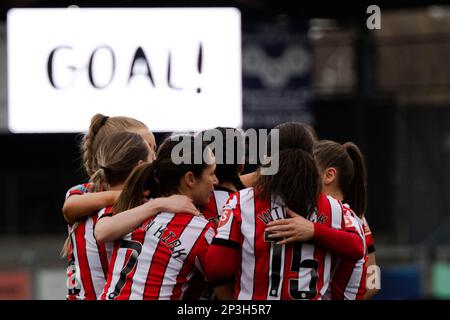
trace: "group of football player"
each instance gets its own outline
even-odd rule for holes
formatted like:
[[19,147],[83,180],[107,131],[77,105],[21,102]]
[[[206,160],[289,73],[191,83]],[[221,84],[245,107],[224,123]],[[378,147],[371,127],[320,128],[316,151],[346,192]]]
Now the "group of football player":
[[[168,137],[157,147],[154,135],[143,122],[127,117],[111,117],[98,114],[92,117],[88,131],[82,138],[81,151],[87,181],[68,190],[62,212],[68,224],[68,237],[61,254],[68,259],[67,284],[69,300],[128,300],[157,299],[188,300],[205,299],[244,300],[317,299],[340,300],[370,299],[379,289],[368,285],[370,266],[375,266],[375,250],[372,235],[365,218],[367,203],[366,170],[362,153],[353,142],[341,143],[319,139],[311,127],[302,123],[290,122],[277,125],[268,137],[265,161],[254,171],[243,175],[246,137],[241,129],[220,127],[192,134],[175,134]],[[266,174],[264,170],[276,158],[277,172]]]

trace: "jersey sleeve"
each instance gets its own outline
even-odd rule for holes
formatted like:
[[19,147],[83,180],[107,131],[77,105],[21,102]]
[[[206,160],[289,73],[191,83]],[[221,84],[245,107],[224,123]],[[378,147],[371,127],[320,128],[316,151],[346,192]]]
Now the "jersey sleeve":
[[373,235],[365,217],[363,219],[363,225],[364,233],[366,244],[368,251],[369,254],[374,252],[376,251],[374,242]]
[[343,214],[343,220],[342,229],[348,232],[358,233],[362,238],[363,236],[362,226],[360,226],[360,224],[353,215],[351,211],[347,210],[344,207]]
[[358,229],[357,221],[351,217],[351,212],[334,199],[330,199],[330,204],[331,208],[330,213],[331,218],[329,224],[323,224],[319,222],[314,222],[314,242],[319,246],[333,254],[338,256],[356,261],[362,258],[365,253],[365,245],[364,240]]
[[217,233],[212,242],[213,245],[220,245],[229,247],[235,249],[239,249],[242,237],[240,225],[241,225],[241,220],[239,204],[239,193],[233,193],[228,200],[222,210],[220,217],[219,224],[217,229]]
[[67,200],[70,196],[75,195],[82,195],[88,193],[89,193],[89,184],[84,183],[86,184],[81,184],[74,186],[67,191],[65,198]]
[[214,238],[211,245],[208,250],[206,257],[206,276],[211,286],[217,286],[229,281],[229,279],[233,277],[237,269],[240,244],[242,237],[240,226],[241,222],[239,204],[239,193],[233,193],[230,197],[222,210],[221,216],[216,236]]
[[319,223],[314,223],[314,242],[319,246],[335,255],[353,260],[358,260],[362,258],[364,254],[365,249],[360,237],[358,234],[350,231],[333,229],[327,226],[323,225]]
[[100,219],[106,217],[111,217],[113,215],[113,211],[111,206],[104,208],[99,211],[97,215],[97,218]]
[[199,242],[199,247],[196,252],[198,252],[196,256],[195,263],[196,268],[202,272],[205,276],[206,277],[205,267],[206,265],[206,256],[208,249],[210,246],[214,237],[215,233],[213,222],[208,222],[207,227],[206,225],[205,230],[200,237]]

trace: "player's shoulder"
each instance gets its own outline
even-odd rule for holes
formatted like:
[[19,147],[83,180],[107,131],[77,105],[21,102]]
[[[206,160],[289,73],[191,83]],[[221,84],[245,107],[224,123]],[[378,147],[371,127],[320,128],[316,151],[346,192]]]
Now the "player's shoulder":
[[73,186],[68,189],[68,191],[73,191],[78,190],[83,192],[84,193],[88,193],[90,189],[91,185],[90,183],[82,183]]
[[341,207],[341,205],[340,201],[336,199],[330,195],[325,195],[326,200],[331,204],[339,204]]
[[202,215],[198,216],[193,216],[186,226],[186,231],[189,235],[189,237],[193,237],[195,239],[205,239],[210,245],[216,233],[216,227],[214,222],[208,220]]
[[357,225],[363,228],[364,228],[364,217],[362,218],[359,217],[351,208],[347,203],[342,203],[343,213],[345,219],[350,219],[356,222]]
[[257,196],[253,187],[249,187],[241,190],[237,192],[230,194],[229,198],[224,207],[224,209],[233,210],[238,209],[239,212],[244,209],[247,208],[246,204],[255,202],[254,201]]
[[333,228],[338,229],[342,229],[342,222],[345,216],[343,207],[341,202],[329,195],[322,193],[319,195],[317,209],[319,216],[323,219],[328,218],[327,223]]
[[219,196],[223,197],[224,196],[228,196],[236,192],[238,192],[221,186],[215,186],[213,193],[216,197]]
[[229,192],[229,198],[231,199],[236,197],[236,199],[240,201],[249,199],[250,198],[254,197],[255,192],[253,187],[247,187],[249,188],[242,189],[238,191],[233,192]]
[[195,216],[189,213],[176,213],[162,212],[157,215],[158,219],[157,220],[172,222],[176,225],[184,224],[188,228],[192,230],[202,231],[211,222],[206,219],[204,215]]
[[203,215],[198,215],[200,216],[193,216],[192,220],[191,221],[192,224],[202,227],[204,227],[212,221],[207,220]]
[[317,204],[319,211],[323,212],[329,215],[342,215],[344,211],[344,209],[341,202],[338,200],[329,195],[327,195],[323,193],[321,193],[318,198],[318,202]]
[[198,216],[194,216],[188,224],[191,229],[195,230],[193,233],[200,237],[203,233],[203,235],[208,241],[210,243],[215,234],[215,230],[216,228],[214,222],[208,220],[202,215]]
[[237,208],[239,203],[242,201],[241,190],[230,194],[223,208],[224,209],[233,210]]
[[104,217],[105,216],[112,216],[113,214],[113,206],[107,206],[107,207],[100,209],[97,214],[98,218]]
[[254,197],[255,195],[255,189],[252,187],[247,188],[243,189],[238,192],[240,200],[241,201],[249,199]]
[[90,192],[91,184],[89,183],[83,183],[76,185],[69,188],[66,193],[66,199],[71,196],[74,195],[80,195],[85,194]]
[[347,203],[345,203],[341,202],[343,211],[344,214],[351,217],[356,218],[358,218],[359,219],[356,214],[350,207]]
[[148,219],[149,220],[153,220],[158,224],[168,224],[172,222],[177,217],[185,216],[189,216],[189,214],[180,213],[174,214],[176,213],[163,211],[159,213]]

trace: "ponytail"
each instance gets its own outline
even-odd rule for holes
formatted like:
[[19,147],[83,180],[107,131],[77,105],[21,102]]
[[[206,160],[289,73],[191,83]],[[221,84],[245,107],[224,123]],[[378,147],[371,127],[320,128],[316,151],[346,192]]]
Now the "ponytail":
[[96,166],[95,155],[94,142],[97,135],[101,127],[104,126],[108,117],[101,114],[97,114],[92,117],[89,129],[85,136],[83,137],[81,149],[82,153],[83,163],[86,173],[90,176],[94,174]]
[[361,152],[357,146],[354,143],[348,142],[343,145],[352,160],[353,164],[354,173],[353,178],[350,183],[345,193],[344,201],[349,204],[353,211],[361,218],[363,217],[367,208],[367,186],[366,169],[363,156]]
[[145,192],[150,192],[151,197],[159,197],[158,186],[159,182],[155,175],[156,160],[152,163],[148,163],[140,165],[133,170],[125,182],[124,187],[117,201],[113,207],[113,211],[116,213],[122,212],[141,205],[144,203]]
[[357,146],[353,142],[348,142],[342,145],[336,142],[328,140],[321,140],[315,144],[314,149],[315,158],[322,171],[328,168],[335,168],[338,172],[338,181],[339,187],[343,194],[344,200],[359,217],[363,217],[367,206],[367,195],[366,172],[363,155]]
[[71,229],[69,235],[67,236],[64,244],[63,247],[60,252],[60,257],[62,258],[67,257],[70,249],[71,243],[71,237],[72,235],[75,231],[79,224],[79,222],[75,222],[70,229]]
[[[312,152],[313,142],[313,138],[309,130],[304,124],[293,122],[278,124],[274,129],[279,129],[279,150],[270,150],[271,154],[279,153],[279,171],[273,175],[259,175],[258,179],[256,183],[256,187],[261,193],[262,197],[268,197],[270,194],[276,197],[280,197],[284,204],[294,211],[305,217],[312,213],[317,205],[317,200],[321,189],[318,170]],[[269,135],[268,148],[271,144],[271,135]]]
[[82,139],[81,146],[81,151],[84,169],[90,178],[99,168],[98,160],[96,156],[97,150],[101,142],[107,137],[114,133],[121,131],[137,132],[137,130],[144,129],[148,130],[147,126],[143,123],[133,118],[120,116],[110,117],[101,114],[97,114],[92,117],[89,129]]
[[110,189],[110,187],[108,183],[107,174],[108,169],[104,167],[102,167],[95,171],[91,178],[91,192],[98,192],[105,191]]
[[97,149],[96,156],[98,168],[91,177],[92,188],[91,192],[96,192],[109,190],[111,186],[124,182],[128,176],[140,161],[146,161],[150,151],[147,143],[140,134],[125,131],[121,131],[109,135],[102,140]]

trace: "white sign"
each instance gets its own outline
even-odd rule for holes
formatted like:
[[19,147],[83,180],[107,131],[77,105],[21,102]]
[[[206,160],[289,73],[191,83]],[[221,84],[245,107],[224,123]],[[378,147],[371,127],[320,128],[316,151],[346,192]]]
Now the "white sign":
[[36,132],[84,132],[88,127],[92,116],[97,113],[113,116],[123,115],[133,117],[144,122],[154,131],[175,131],[198,130],[219,126],[242,127],[241,32],[240,12],[233,8],[175,8],[91,9],[69,8],[65,9],[13,9],[8,12],[7,20],[8,70],[8,126],[10,131],[19,133]]

